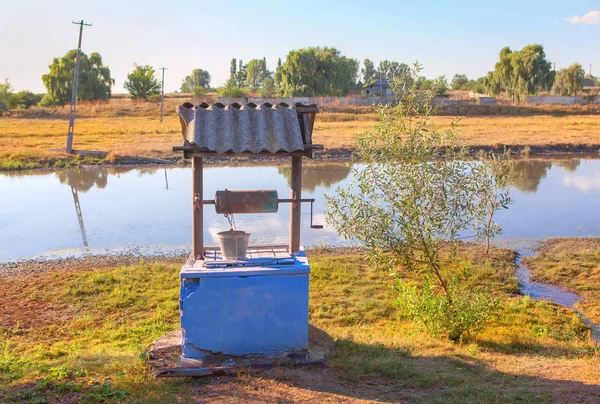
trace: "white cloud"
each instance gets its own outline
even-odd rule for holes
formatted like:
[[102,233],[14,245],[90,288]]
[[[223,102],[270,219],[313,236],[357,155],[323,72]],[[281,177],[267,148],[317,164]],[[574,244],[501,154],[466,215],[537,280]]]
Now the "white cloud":
[[600,24],[600,11],[592,11],[582,16],[578,16],[568,17],[563,20],[569,21],[572,24]]
[[593,189],[600,189],[600,173],[595,173],[595,176],[567,176],[563,177],[563,183],[568,186],[572,186],[580,190],[585,192],[589,191]]

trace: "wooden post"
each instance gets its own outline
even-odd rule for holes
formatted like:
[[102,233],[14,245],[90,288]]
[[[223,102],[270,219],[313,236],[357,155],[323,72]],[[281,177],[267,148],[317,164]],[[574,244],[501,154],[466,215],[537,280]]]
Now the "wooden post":
[[192,211],[192,251],[194,259],[204,259],[203,232],[203,207],[202,203],[203,195],[203,157],[192,157],[192,196],[193,200]]
[[300,248],[301,220],[301,204],[300,200],[302,197],[301,193],[302,177],[302,156],[292,156],[291,183],[291,199],[296,200],[290,204],[290,225],[289,248],[291,254],[299,252]]
[[78,44],[74,77],[71,102],[70,109],[70,115],[66,149],[66,153],[71,154],[72,152],[73,137],[74,131],[74,125],[76,109],[77,95],[79,76],[80,65],[81,55],[82,31],[84,26],[90,26],[93,24],[87,24],[82,20],[78,22],[73,21],[73,24],[77,24],[80,25],[80,30]]

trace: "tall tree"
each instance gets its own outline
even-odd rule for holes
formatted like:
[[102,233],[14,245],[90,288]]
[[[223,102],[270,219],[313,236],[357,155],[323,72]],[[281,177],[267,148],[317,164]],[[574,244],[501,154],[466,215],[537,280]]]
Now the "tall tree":
[[3,84],[0,81],[0,116],[4,112],[8,110],[13,107],[13,103],[14,97],[12,86],[7,78],[6,78]]
[[237,62],[236,58],[232,58],[231,62],[230,63],[230,79],[235,80],[236,76],[237,68]]
[[277,90],[279,91],[280,85],[280,81],[282,77],[282,61],[280,57],[278,59],[277,65],[274,76],[274,83]]
[[210,86],[211,77],[209,72],[200,68],[197,68],[192,71],[191,75],[184,77],[181,87],[181,92],[186,93],[192,93],[192,95],[201,95],[205,93]]
[[277,71],[276,77],[280,92],[284,97],[297,96],[320,96],[324,95],[335,96],[343,96],[348,94],[354,87],[357,80],[359,66],[357,60],[343,56],[340,51],[334,48],[309,47],[289,52],[285,62]]
[[[114,85],[114,80],[111,76],[110,69],[103,65],[102,59],[99,53],[92,53],[88,56],[82,52],[81,56],[79,81],[77,98],[80,100],[107,100],[111,95],[112,86]],[[71,100],[75,66],[76,62],[77,50],[71,50],[64,56],[60,58],[54,58],[52,63],[49,67],[51,72],[42,76],[42,80],[46,88],[47,92],[43,102],[47,105],[63,105]]]
[[361,71],[363,81],[364,85],[367,85],[376,80],[376,71],[374,63],[370,59],[366,58],[363,60],[364,67]]
[[380,62],[378,69],[378,73],[385,77],[390,81],[396,78],[400,78],[404,80],[408,84],[406,85],[411,85],[412,83],[410,79],[412,76],[412,72],[411,67],[404,63],[395,62],[395,61],[384,60]]
[[556,95],[567,96],[574,95],[583,90],[583,83],[585,76],[585,71],[579,63],[575,63],[564,69],[559,70],[556,74],[553,90]]
[[246,66],[246,86],[251,88],[251,89],[255,90],[263,86],[263,84],[266,78],[270,78],[273,74],[268,70],[267,65],[266,58],[261,59],[252,59]]
[[133,99],[139,99],[148,100],[148,96],[160,94],[161,88],[161,84],[155,76],[155,71],[153,67],[149,65],[140,65],[134,64],[134,70],[127,75],[127,80],[124,84],[124,86],[132,96]]
[[244,87],[246,80],[246,65],[244,65],[242,60],[240,58],[238,69],[235,78],[235,82],[237,87]]
[[534,94],[540,90],[549,90],[552,86],[554,79],[554,75],[551,68],[551,63],[547,59],[542,45],[533,44],[525,46],[521,51],[513,51],[507,46],[500,51],[499,60],[496,64],[493,74],[489,79],[490,84],[500,85],[506,91],[513,101],[519,101],[528,95]]

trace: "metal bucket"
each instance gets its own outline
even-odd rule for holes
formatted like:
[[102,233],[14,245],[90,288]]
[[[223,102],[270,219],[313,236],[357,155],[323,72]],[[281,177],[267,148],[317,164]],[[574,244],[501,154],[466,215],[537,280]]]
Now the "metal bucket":
[[229,230],[229,231],[218,232],[217,236],[222,254],[224,260],[241,260],[246,259],[246,255],[250,236],[249,232]]

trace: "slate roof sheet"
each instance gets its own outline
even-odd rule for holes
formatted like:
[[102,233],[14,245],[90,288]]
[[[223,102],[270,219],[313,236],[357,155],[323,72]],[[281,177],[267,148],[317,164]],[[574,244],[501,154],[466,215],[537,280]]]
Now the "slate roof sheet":
[[195,106],[187,103],[180,106],[178,111],[181,119],[183,134],[186,141],[197,148],[206,151],[220,153],[232,152],[237,153],[249,152],[256,153],[267,151],[273,153],[281,151],[287,152],[304,151],[304,146],[296,107],[285,104],[233,104],[229,105],[219,104],[210,105],[205,103]]

